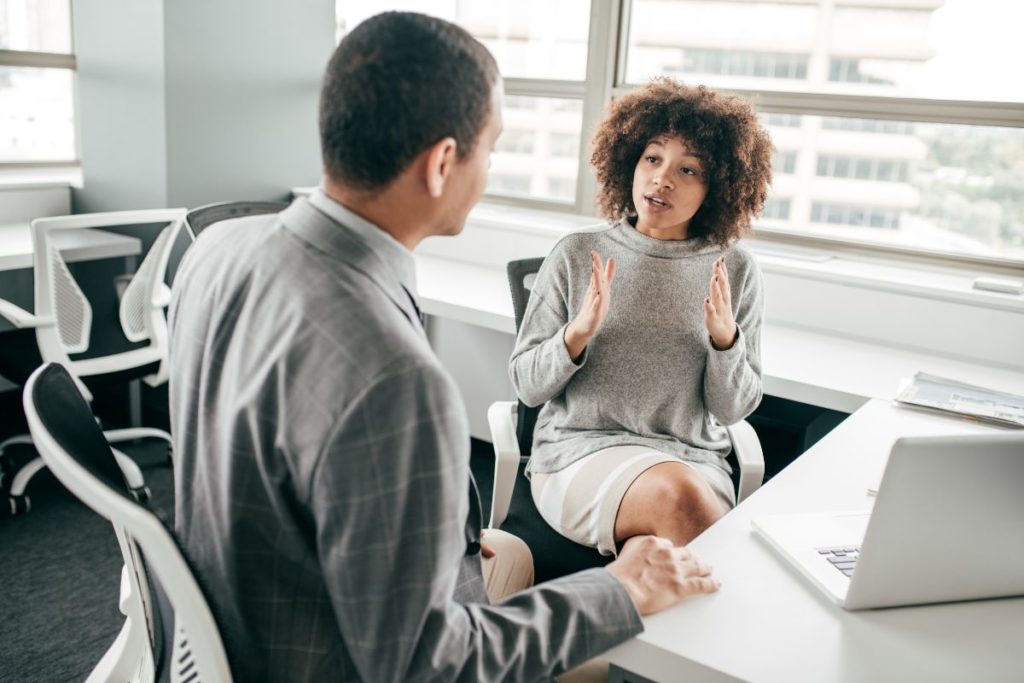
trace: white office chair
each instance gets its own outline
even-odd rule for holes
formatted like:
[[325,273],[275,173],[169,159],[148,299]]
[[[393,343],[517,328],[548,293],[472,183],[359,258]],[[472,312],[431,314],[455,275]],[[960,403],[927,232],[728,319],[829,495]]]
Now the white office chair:
[[[20,384],[42,362],[57,362],[67,367],[84,395],[91,401],[91,395],[81,379],[106,375],[124,379],[141,378],[152,387],[166,382],[168,375],[168,332],[164,309],[170,301],[170,291],[164,281],[170,251],[183,225],[186,213],[184,208],[113,212],[35,219],[31,224],[34,252],[34,314],[0,299],[0,314],[19,329],[34,331],[35,343],[26,353],[8,353],[0,362],[0,373]],[[92,358],[73,360],[70,355],[88,351],[93,312],[92,308],[54,244],[51,236],[56,231],[166,223],[121,296],[118,312],[120,327],[130,342],[149,342],[145,346]],[[44,467],[43,461],[36,458],[20,468],[11,482],[9,502],[11,515],[30,509],[30,502],[24,491],[34,474]],[[170,434],[160,429],[138,427],[104,432],[111,443],[154,437],[171,443]],[[144,481],[138,467],[122,453],[115,453],[130,473],[129,484],[141,494],[145,495]],[[33,442],[28,435],[19,435],[0,442],[0,462],[9,446]]]
[[26,384],[23,403],[32,437],[47,467],[80,500],[112,523],[123,556],[120,607],[127,619],[119,635],[88,677],[87,682],[168,680],[174,683],[229,683],[232,679],[220,634],[207,603],[174,538],[158,517],[129,495],[123,473],[73,376],[61,365],[49,362],[33,372]]

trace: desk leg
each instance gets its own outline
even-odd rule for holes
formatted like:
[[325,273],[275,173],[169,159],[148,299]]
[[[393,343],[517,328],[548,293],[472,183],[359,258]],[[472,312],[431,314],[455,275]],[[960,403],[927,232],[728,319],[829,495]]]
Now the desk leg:
[[[141,385],[141,380],[137,379],[129,382],[129,418],[131,427],[137,428],[142,426]],[[124,257],[124,267],[126,273],[133,274],[136,272],[138,265],[138,258],[133,255]],[[118,292],[118,302],[120,299],[122,292]]]
[[131,427],[137,428],[142,426],[141,388],[141,380],[136,379],[129,382],[129,415]]

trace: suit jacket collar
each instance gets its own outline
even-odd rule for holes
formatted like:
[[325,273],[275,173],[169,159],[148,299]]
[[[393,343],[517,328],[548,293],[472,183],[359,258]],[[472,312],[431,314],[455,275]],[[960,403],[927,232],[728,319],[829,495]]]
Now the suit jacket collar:
[[[307,198],[299,198],[279,215],[285,228],[330,258],[358,270],[377,284],[415,326],[422,331],[416,303],[415,262],[411,253],[389,235],[322,194],[316,203]],[[329,212],[319,208],[325,202],[332,202],[334,206]]]

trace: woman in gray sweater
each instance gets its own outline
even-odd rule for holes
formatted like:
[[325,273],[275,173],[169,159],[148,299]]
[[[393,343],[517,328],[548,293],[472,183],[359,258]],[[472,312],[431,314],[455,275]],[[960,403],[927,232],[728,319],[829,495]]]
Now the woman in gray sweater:
[[683,546],[736,504],[727,462],[730,442],[724,426],[744,419],[762,399],[760,336],[763,313],[762,278],[751,253],[737,242],[763,206],[771,179],[771,142],[746,100],[660,78],[614,103],[595,136],[592,161],[601,187],[599,204],[611,227],[567,236],[552,249],[538,275],[510,363],[510,376],[521,401],[532,406],[544,404],[538,418],[530,464],[531,490],[539,511],[553,528],[572,540],[611,555],[630,536],[655,534]]

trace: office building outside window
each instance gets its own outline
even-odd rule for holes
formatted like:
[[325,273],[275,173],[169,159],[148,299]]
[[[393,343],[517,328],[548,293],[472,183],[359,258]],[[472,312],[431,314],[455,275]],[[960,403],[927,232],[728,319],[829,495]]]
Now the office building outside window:
[[[532,155],[500,149],[493,159],[496,173],[531,178],[528,192],[516,200],[552,202],[591,215],[597,185],[587,164],[588,137],[610,100],[660,74],[752,97],[775,144],[773,201],[755,226],[767,238],[779,230],[813,242],[818,237],[887,249],[926,251],[948,256],[1024,263],[1024,176],[1018,160],[1024,157],[1024,79],[993,65],[1024,64],[1024,43],[1016,36],[1024,21],[1024,2],[1005,0],[675,0],[479,2],[455,0],[398,3],[381,0],[375,5],[339,2],[340,29],[382,9],[402,8],[436,14],[465,26],[492,50],[506,79],[506,120],[516,112],[516,126],[536,131]],[[507,183],[491,182],[490,196],[502,196]],[[566,106],[574,117],[558,120],[552,115]],[[576,163],[569,137],[576,138]]]
[[[1018,161],[1024,154],[1024,81],[991,66],[1024,62],[1024,54],[1012,28],[1024,23],[1024,4],[1007,0],[821,0],[789,1],[636,0],[630,4],[625,71],[627,83],[640,83],[658,74],[755,95],[776,147],[773,192],[787,199],[767,206],[762,225],[800,234],[957,254],[1024,260],[1024,176]],[[1010,126],[956,125],[966,105],[977,107],[982,119],[995,105],[1018,104]],[[835,97],[837,115],[821,116],[765,111],[777,102],[804,103],[813,112],[817,93]],[[904,100],[918,100],[927,120],[902,120],[887,110],[883,98],[892,98],[895,112]]]
[[[386,0],[369,0],[360,3],[337,2],[338,39],[364,19],[384,10],[408,10],[434,15],[458,24],[478,38],[494,55],[504,78],[505,100],[503,110],[505,130],[492,156],[492,166],[487,192],[490,197],[504,197],[565,207],[574,205],[580,164],[579,154],[582,131],[582,99],[580,95],[586,77],[590,2],[586,0],[502,0],[487,2],[474,2],[470,0],[425,0],[413,2],[393,2]],[[558,92],[559,84],[574,84],[573,93]],[[537,87],[551,91],[550,83],[556,84],[551,96],[536,93]]]
[[72,48],[69,0],[0,0],[0,167],[63,164],[75,164],[77,157],[75,123],[74,82],[75,59]]

